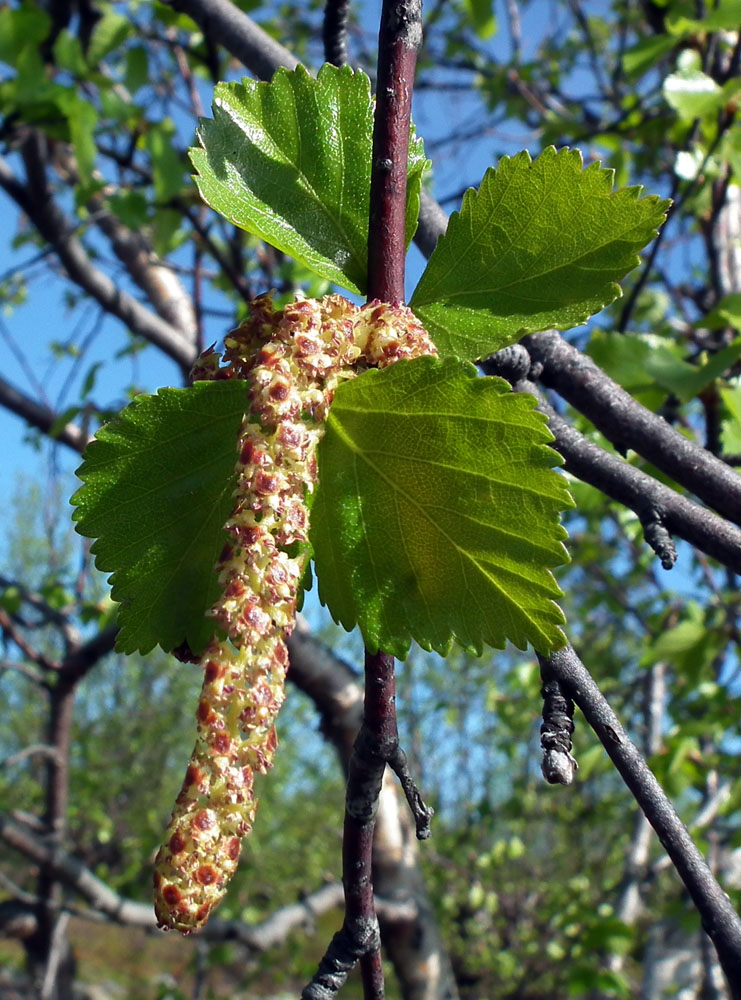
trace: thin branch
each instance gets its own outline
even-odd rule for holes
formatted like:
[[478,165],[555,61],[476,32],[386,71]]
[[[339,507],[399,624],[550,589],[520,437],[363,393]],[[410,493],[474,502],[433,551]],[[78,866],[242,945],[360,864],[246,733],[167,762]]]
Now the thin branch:
[[521,341],[534,363],[543,367],[537,378],[545,385],[554,389],[593,423],[619,449],[631,448],[734,523],[741,524],[741,477],[726,464],[682,435],[661,418],[640,404],[610,378],[589,358],[570,345],[557,333],[552,331],[528,336]]
[[15,644],[27,660],[46,671],[54,671],[57,667],[56,662],[50,659],[43,653],[35,648],[29,643],[13,621],[10,615],[0,607],[0,631],[2,635]]
[[[91,218],[108,239],[117,258],[122,262],[132,279],[145,294],[160,317],[172,325],[195,350],[196,340],[196,319],[192,300],[174,270],[162,261],[154,251],[150,239],[141,232],[128,227],[113,213],[107,209],[103,193],[97,192],[88,199],[87,206]],[[80,181],[77,163],[72,147],[55,146],[54,165],[57,173],[71,188]],[[175,47],[176,55],[183,56],[181,48]],[[95,177],[102,182],[102,176],[96,171]]]
[[0,671],[12,671],[23,676],[31,682],[41,688],[47,688],[47,683],[43,675],[29,667],[26,664],[6,659],[0,659]]
[[238,59],[260,79],[269,80],[280,65],[292,71],[300,63],[293,54],[273,39],[238,8],[228,0],[169,0],[173,8],[190,16],[211,40],[220,44]]
[[250,302],[254,297],[249,281],[212,239],[208,228],[200,218],[199,210],[188,204],[185,200],[175,199],[174,205],[189,221],[203,244],[215,261],[222,273],[228,277],[234,288],[245,302]]
[[[93,218],[96,224],[109,240],[114,253],[123,264],[134,282],[140,287],[161,317],[181,334],[183,340],[190,350],[196,351],[197,326],[193,302],[176,273],[156,255],[148,238],[124,225],[114,214],[99,207],[94,211]],[[91,209],[103,202],[99,196],[91,205]]]
[[554,446],[565,460],[564,468],[579,479],[594,486],[606,495],[634,511],[641,521],[646,539],[660,558],[665,568],[673,564],[674,549],[669,532],[685,540],[736,572],[741,572],[741,529],[676,492],[620,458],[609,454],[582,435],[557,414],[532,382],[522,376],[532,364],[523,345],[514,345],[499,352],[482,364],[487,374],[498,374],[508,379],[517,391],[529,393],[536,398],[539,410],[548,417],[550,429],[554,436]]
[[[8,845],[36,863],[50,866],[58,879],[81,896],[92,907],[96,915],[102,914],[116,923],[155,931],[157,926],[154,912],[150,904],[133,901],[119,895],[94,874],[83,862],[71,855],[54,850],[40,837],[27,828],[15,822],[5,814],[0,813],[0,838]],[[319,916],[341,905],[343,895],[340,883],[327,883],[305,897],[278,909],[261,923],[251,926],[237,920],[211,920],[198,936],[211,941],[235,941],[255,952],[262,952],[281,943],[295,930],[312,925]],[[380,907],[386,907],[390,916],[408,915],[408,907],[400,909],[390,902],[379,902]],[[80,916],[94,916],[77,911]]]
[[[359,959],[365,1000],[383,1000],[385,993],[378,923],[374,907],[372,862],[375,819],[386,763],[398,746],[395,707],[394,658],[380,651],[365,656],[365,717],[349,764],[343,842],[343,884],[345,892],[345,917],[341,931],[335,936],[314,977],[302,995],[303,1000],[316,1000],[337,994],[350,970]],[[398,304],[404,302],[405,230],[407,171],[411,105],[417,51],[421,43],[421,0],[383,0],[379,36],[376,105],[374,120],[368,247],[368,299]]]
[[[10,894],[12,898],[12,904],[24,903],[33,908],[31,917],[35,920],[35,912],[40,902],[36,895],[25,890],[0,870],[0,887]],[[9,906],[11,900],[4,900],[0,905],[0,933],[6,933],[5,919],[14,920],[23,910],[15,905]],[[16,936],[11,932],[8,936]]]
[[713,875],[660,785],[637,749],[629,739],[618,719],[587,670],[571,647],[567,646],[545,658],[548,668],[579,707],[657,834],[701,916],[703,926],[715,945],[720,963],[729,982],[732,1000],[741,1000],[741,920]]
[[397,742],[396,748],[389,754],[387,762],[398,778],[404,792],[407,802],[415,820],[416,834],[418,840],[427,840],[431,835],[430,822],[435,810],[425,804],[418,788],[410,772],[406,753]]
[[374,122],[368,249],[368,298],[396,304],[404,302],[405,227],[407,170],[412,97],[417,53],[422,41],[421,0],[405,0],[398,2],[384,0],[380,26],[376,108]]
[[345,66],[348,62],[347,37],[347,28],[349,8],[349,0],[326,0],[324,14],[322,36],[323,40],[325,61],[336,66]]
[[506,0],[506,5],[508,20],[511,42],[511,62],[516,65],[520,65],[522,61],[522,32],[519,8],[516,0]]
[[[730,800],[733,787],[733,782],[729,780],[723,783],[711,797],[705,802],[689,825],[690,830],[698,833],[703,831],[714,821],[720,810]],[[671,866],[671,859],[664,854],[652,864],[651,869],[652,874],[658,873]]]
[[59,666],[59,672],[67,685],[73,685],[77,683],[98,663],[101,658],[113,650],[118,632],[118,625],[112,624],[90,639],[68,653]]
[[388,720],[393,713],[394,691],[394,659],[386,654],[366,655],[366,686],[364,718],[349,765],[343,838],[343,883],[345,894],[345,917],[342,928],[334,937],[311,982],[302,993],[302,1000],[327,1000],[337,994],[354,965],[361,960],[365,995],[383,997],[383,979],[380,967],[380,934],[374,907],[372,873],[372,850],[375,819],[387,756],[384,750],[390,751]]
[[0,336],[5,343],[9,351],[15,359],[37,397],[42,401],[42,405],[51,405],[42,382],[38,378],[35,370],[18,344],[2,318],[0,316]]
[[564,469],[635,512],[643,524],[646,541],[654,546],[665,567],[669,560],[663,537],[661,546],[646,525],[662,524],[665,530],[683,539],[736,572],[741,572],[741,530],[654,479],[618,457],[608,454],[579,433],[565,421],[550,407],[531,382],[523,380],[515,384],[516,391],[528,391],[539,399],[538,408],[548,416],[550,429],[555,438],[554,445],[565,460]]
[[29,745],[18,752],[0,761],[0,770],[8,768],[32,756],[48,756],[56,759],[58,755],[58,751],[55,747],[45,744],[38,743]]
[[[417,857],[418,853],[409,813],[399,806],[397,783],[385,774],[376,816],[373,846],[374,885],[376,906],[384,947],[402,984],[405,995],[457,999],[458,992],[452,969],[435,919]],[[348,767],[352,749],[363,719],[363,692],[359,675],[325,645],[313,636],[300,618],[299,625],[288,641],[290,660],[289,679],[311,698],[321,717],[321,731],[336,748],[344,768]],[[393,912],[379,896],[394,896]]]
[[89,435],[78,425],[70,422],[58,429],[51,435],[52,430],[59,420],[59,414],[26,396],[0,376],[0,406],[14,413],[29,424],[61,443],[80,453],[84,450],[90,439]]

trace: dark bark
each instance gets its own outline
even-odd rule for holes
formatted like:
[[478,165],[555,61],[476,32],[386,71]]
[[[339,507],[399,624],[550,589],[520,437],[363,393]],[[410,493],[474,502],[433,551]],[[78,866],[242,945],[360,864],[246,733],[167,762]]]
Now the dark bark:
[[555,390],[585,416],[620,450],[632,449],[734,523],[741,524],[741,477],[722,461],[678,432],[663,419],[641,405],[602,371],[592,360],[564,341],[558,333],[548,332],[526,336],[522,342],[534,363],[542,367],[538,379],[543,384]]
[[741,921],[726,894],[719,885],[663,790],[636,747],[629,739],[618,719],[587,670],[571,647],[566,647],[544,658],[548,668],[580,709],[600,740],[615,766],[658,836],[700,914],[705,930],[713,942],[722,968],[728,980],[732,1000],[741,1000]]
[[404,302],[406,185],[411,108],[417,52],[422,40],[421,14],[422,0],[406,0],[402,2],[385,0],[382,11],[379,44],[376,109],[374,124],[368,251],[368,298],[397,304]]
[[46,839],[51,851],[51,861],[40,864],[37,885],[37,924],[35,932],[24,941],[28,968],[40,1000],[71,1000],[75,966],[74,957],[64,931],[66,919],[59,914],[62,887],[57,878],[53,862],[54,857],[63,852],[68,813],[70,740],[74,708],[75,686],[64,681],[49,686],[49,716],[47,740],[54,752],[45,757],[45,811],[43,823]]
[[[23,419],[27,424],[48,435],[57,422],[59,415],[49,408],[26,396],[9,383],[0,377],[0,405]],[[83,429],[74,423],[68,422],[53,435],[53,439],[79,452],[83,451],[90,439]]]
[[336,66],[342,66],[348,63],[347,36],[347,27],[349,11],[349,0],[326,0],[323,24],[323,40],[325,61]]
[[[373,870],[376,904],[384,947],[397,972],[404,1000],[457,1000],[457,988],[420,869],[418,845],[410,814],[400,801],[397,785],[387,773],[382,787],[375,827]],[[297,629],[288,641],[291,660],[290,680],[310,697],[321,714],[321,730],[336,748],[344,767],[348,765],[354,742],[362,722],[362,690],[359,676],[345,663],[304,629]],[[378,902],[393,899],[398,908],[394,913]]]
[[[607,453],[583,436],[553,410],[532,382],[522,378],[514,384],[516,390],[534,395],[538,401],[538,408],[548,416],[550,429],[555,438],[554,445],[564,459],[564,468],[578,478],[594,486],[612,499],[621,503],[636,513],[641,521],[647,541],[661,559],[665,569],[674,564],[667,542],[669,533],[682,538],[736,572],[741,572],[741,530],[616,456]],[[665,533],[657,532],[657,526],[663,527]]]
[[261,79],[268,81],[279,66],[292,70],[300,63],[292,53],[273,39],[246,16],[229,0],[170,0],[170,6],[190,16],[211,40],[221,45]]
[[[400,765],[395,705],[394,658],[381,652],[366,653],[364,719],[349,763],[343,841],[343,883],[345,891],[345,917],[341,931],[335,936],[314,977],[302,994],[303,1000],[321,1000],[336,995],[354,964],[359,960],[365,1000],[383,1000],[385,993],[380,947],[380,933],[374,906],[373,873],[373,850],[375,819],[386,763],[394,757]],[[400,304],[404,301],[406,189],[410,118],[416,56],[421,40],[421,0],[384,0],[379,34],[377,88],[372,157],[368,249],[368,299]],[[405,790],[414,799],[409,778]]]

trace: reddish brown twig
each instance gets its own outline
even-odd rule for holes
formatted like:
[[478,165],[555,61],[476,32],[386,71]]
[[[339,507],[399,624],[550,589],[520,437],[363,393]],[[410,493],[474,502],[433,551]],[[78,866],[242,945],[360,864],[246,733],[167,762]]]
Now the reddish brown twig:
[[369,236],[368,298],[401,304],[404,299],[405,225],[407,165],[412,96],[417,52],[421,42],[421,0],[407,0],[403,2],[384,0],[379,38],[379,52],[377,82],[377,102],[374,127]]

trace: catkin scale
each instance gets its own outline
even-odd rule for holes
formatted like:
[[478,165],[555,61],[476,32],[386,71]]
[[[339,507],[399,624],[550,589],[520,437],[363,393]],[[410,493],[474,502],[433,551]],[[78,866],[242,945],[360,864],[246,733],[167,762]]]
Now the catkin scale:
[[408,308],[375,301],[359,308],[337,294],[318,300],[300,299],[277,311],[268,295],[251,302],[249,318],[226,338],[223,359],[211,348],[194,365],[193,380],[240,379],[248,385],[248,405],[237,445],[235,505],[225,529],[229,537],[216,568],[223,595],[209,612],[226,637],[213,639],[199,658],[205,676],[196,714],[197,739],[162,847],[154,863],[155,912],[159,926],[189,933],[201,927],[222,898],[238,863],[242,838],[251,828],[255,817],[254,774],[269,770],[277,743],[275,720],[284,699],[288,656],[285,640],[294,627],[297,595],[308,552],[308,495],[315,487],[317,475],[316,451],[337,384],[369,367],[385,367],[402,359],[437,354],[428,334]]

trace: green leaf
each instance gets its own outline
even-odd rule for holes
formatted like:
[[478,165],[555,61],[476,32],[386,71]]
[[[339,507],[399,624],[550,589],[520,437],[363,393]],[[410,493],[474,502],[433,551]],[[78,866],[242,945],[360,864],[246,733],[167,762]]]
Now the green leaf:
[[124,189],[117,191],[110,195],[107,201],[111,210],[122,223],[132,229],[139,229],[146,223],[148,207],[146,197],[140,191]]
[[676,41],[673,37],[666,35],[659,35],[642,39],[633,47],[625,52],[622,58],[623,67],[626,74],[633,79],[639,78],[675,47]]
[[732,293],[723,297],[711,311],[703,318],[697,321],[694,326],[712,330],[723,329],[729,325],[741,331],[741,293]]
[[[644,395],[655,389],[655,379],[647,372],[647,363],[661,338],[653,338],[632,334],[623,334],[597,329],[593,332],[587,348],[587,353],[610,377],[633,395],[640,398],[645,405]],[[656,402],[663,402],[666,394],[661,392]]]
[[183,184],[183,176],[185,172],[185,165],[174,144],[175,127],[171,119],[165,119],[160,122],[149,125],[145,140],[146,145],[151,157],[156,200],[161,204],[167,203],[180,192]]
[[69,126],[70,140],[74,148],[80,181],[83,185],[90,182],[95,164],[97,153],[97,148],[95,140],[95,128],[98,122],[98,117],[94,107],[88,102],[81,99],[71,88],[60,94],[57,99],[58,106],[66,117]]
[[725,452],[731,454],[741,454],[741,386],[721,389],[721,396],[724,407],[729,414],[722,422],[721,442]]
[[667,29],[672,35],[681,36],[702,32],[712,32],[724,30],[737,30],[741,19],[741,2],[737,0],[725,0],[716,5],[714,9],[705,17],[698,20],[680,16],[667,18]]
[[118,649],[124,653],[149,652],[157,643],[167,652],[186,640],[195,652],[206,644],[215,628],[205,613],[219,595],[213,568],[226,538],[222,528],[231,513],[235,480],[236,443],[246,403],[245,385],[238,382],[201,382],[187,389],[161,389],[156,396],[138,396],[119,416],[102,428],[87,450],[77,476],[85,483],[73,497],[78,533],[97,539],[92,547],[99,570],[111,573],[112,597],[120,603]]
[[64,70],[77,77],[81,77],[85,75],[88,69],[79,38],[64,28],[57,36],[53,46],[54,61],[57,67]]
[[[293,72],[279,70],[269,84],[245,79],[241,84],[218,84],[214,95],[213,120],[202,120],[198,135],[203,148],[190,150],[200,193],[207,203],[231,222],[299,260],[320,275],[351,291],[363,293],[367,278],[367,249],[373,117],[369,78],[362,73],[325,64],[315,80],[301,66]],[[421,139],[410,141],[406,228],[407,245],[416,229],[422,173],[426,165]]]
[[17,586],[13,585],[0,586],[0,607],[11,615],[17,614],[21,609],[23,602],[23,595]]
[[0,12],[0,60],[14,67],[20,52],[27,47],[35,49],[46,39],[51,28],[51,19],[45,10],[39,5],[29,6],[14,9],[4,5]]
[[319,487],[312,509],[312,540],[321,599],[345,629],[360,624],[366,645],[404,658],[412,640],[444,654],[453,640],[480,653],[485,644],[501,648],[508,639],[523,649],[529,641],[542,652],[563,645],[562,613],[552,599],[561,594],[548,568],[567,560],[557,512],[572,503],[564,479],[551,468],[560,460],[547,443],[552,439],[543,416],[535,411],[532,398],[511,392],[504,380],[478,377],[470,364],[427,357],[368,372],[338,388],[319,451]]
[[441,237],[409,304],[428,329],[441,355],[454,354],[472,361],[497,350],[526,333],[548,328],[565,329],[581,324],[621,294],[618,281],[639,262],[638,252],[654,237],[669,204],[653,196],[640,198],[641,187],[612,191],[613,173],[594,163],[584,171],[578,150],[559,150],[550,147],[534,162],[526,152],[502,159],[497,169],[488,170],[478,191],[469,190],[464,197],[461,211],[452,214],[446,235]]
[[132,94],[149,82],[149,59],[147,50],[142,44],[128,49],[125,56],[126,64],[124,79],[126,87]]
[[725,348],[711,355],[703,365],[696,366],[683,362],[679,363],[674,361],[673,365],[667,365],[662,369],[662,358],[655,359],[658,366],[654,367],[654,359],[649,360],[649,368],[658,380],[671,389],[684,404],[696,396],[707,386],[726,372],[741,356],[741,337],[738,337]]
[[162,258],[167,257],[186,237],[186,229],[182,226],[183,220],[182,214],[174,209],[161,208],[156,211],[152,220],[151,230],[153,246],[156,254]]
[[464,0],[468,15],[478,36],[483,40],[487,40],[495,34],[497,29],[497,21],[493,9],[493,0]]
[[100,62],[113,50],[121,47],[126,39],[134,30],[134,26],[129,18],[113,11],[111,7],[105,7],[102,16],[96,21],[86,53],[89,64],[93,66]]
[[713,114],[735,98],[741,91],[741,77],[732,78],[721,87],[709,76],[698,69],[681,69],[666,78],[663,87],[664,96],[668,104],[678,113],[680,118],[687,121]]

